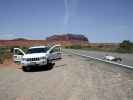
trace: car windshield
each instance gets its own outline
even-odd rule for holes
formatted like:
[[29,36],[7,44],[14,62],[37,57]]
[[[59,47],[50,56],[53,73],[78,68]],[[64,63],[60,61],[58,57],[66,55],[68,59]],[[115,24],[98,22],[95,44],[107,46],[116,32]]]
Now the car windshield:
[[28,49],[27,54],[36,53],[46,53],[47,52],[49,48],[47,47],[43,48],[34,48]]

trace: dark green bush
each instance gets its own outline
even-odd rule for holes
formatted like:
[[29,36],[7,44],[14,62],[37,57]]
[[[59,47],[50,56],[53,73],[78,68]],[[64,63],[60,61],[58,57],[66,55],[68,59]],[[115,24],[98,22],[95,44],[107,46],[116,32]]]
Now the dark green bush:
[[119,47],[116,51],[123,53],[133,53],[133,43],[132,42],[128,40],[125,40],[121,43],[120,43]]

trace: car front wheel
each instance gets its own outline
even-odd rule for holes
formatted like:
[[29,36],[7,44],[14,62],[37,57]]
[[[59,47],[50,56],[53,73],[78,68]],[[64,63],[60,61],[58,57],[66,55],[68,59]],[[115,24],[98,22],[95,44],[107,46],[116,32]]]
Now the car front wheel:
[[30,71],[31,69],[31,67],[27,66],[28,67],[24,66],[22,67],[23,71]]

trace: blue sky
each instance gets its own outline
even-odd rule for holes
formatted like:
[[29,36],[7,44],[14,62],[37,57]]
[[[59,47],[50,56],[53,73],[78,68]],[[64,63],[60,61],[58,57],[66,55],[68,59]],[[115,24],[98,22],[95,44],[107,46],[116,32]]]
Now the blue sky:
[[78,34],[82,34],[86,36],[87,36],[91,43],[92,42],[119,42],[126,39],[133,41],[133,27],[132,29],[133,23],[133,0],[0,0],[0,39],[11,39],[21,37],[32,39],[44,39],[48,36],[55,34],[71,33]]

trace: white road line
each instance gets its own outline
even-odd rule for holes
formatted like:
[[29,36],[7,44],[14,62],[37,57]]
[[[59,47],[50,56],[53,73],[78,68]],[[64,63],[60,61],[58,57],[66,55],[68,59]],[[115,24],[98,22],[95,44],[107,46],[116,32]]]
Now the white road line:
[[71,52],[70,53],[83,57],[88,58],[89,58],[100,61],[112,64],[124,67],[128,68],[133,69],[133,66],[126,65],[115,62],[110,61],[101,59],[99,58],[94,57],[80,54],[79,53]]

